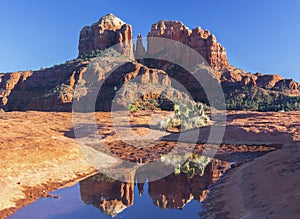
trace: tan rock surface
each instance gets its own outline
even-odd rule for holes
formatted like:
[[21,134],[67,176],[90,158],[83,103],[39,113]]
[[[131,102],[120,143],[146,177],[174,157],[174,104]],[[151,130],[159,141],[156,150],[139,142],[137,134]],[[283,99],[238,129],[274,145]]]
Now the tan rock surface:
[[300,144],[291,147],[278,150],[270,153],[253,161],[239,167],[230,172],[221,180],[219,184],[214,187],[210,197],[205,201],[206,212],[203,218],[243,218],[247,219],[258,218],[298,218],[300,214],[299,204],[300,200],[300,167],[299,163],[300,157]]
[[0,138],[0,167],[1,178],[0,185],[1,189],[0,214],[1,218],[15,209],[24,206],[24,204],[29,203],[39,196],[45,196],[49,190],[52,190],[61,186],[68,182],[84,176],[94,171],[84,157],[75,141],[65,137],[62,131],[69,128],[71,116],[70,114],[26,112],[28,113],[2,113],[0,125],[1,129]]

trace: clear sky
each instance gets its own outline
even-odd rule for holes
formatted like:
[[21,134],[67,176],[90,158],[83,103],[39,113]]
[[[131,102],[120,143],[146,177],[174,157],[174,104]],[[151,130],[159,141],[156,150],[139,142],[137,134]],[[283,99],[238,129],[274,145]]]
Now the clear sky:
[[190,0],[186,1],[170,0],[89,0],[2,0],[0,4],[0,72],[34,69],[51,66],[77,57],[79,34],[82,27],[96,22],[101,16],[112,13],[133,26],[133,33],[135,38],[139,32],[144,36],[149,32],[151,25],[161,19],[176,20],[181,21],[190,28],[200,26],[204,29],[208,29],[216,36],[218,41],[226,48],[229,60],[231,64],[251,72],[278,73],[287,78],[293,78],[300,82],[300,0]]

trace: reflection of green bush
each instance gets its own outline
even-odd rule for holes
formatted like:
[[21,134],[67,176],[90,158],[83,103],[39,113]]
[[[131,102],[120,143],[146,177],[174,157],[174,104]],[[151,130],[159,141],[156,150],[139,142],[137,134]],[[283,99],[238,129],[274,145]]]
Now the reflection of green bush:
[[188,155],[181,155],[183,156],[177,155],[168,155],[162,156],[161,161],[167,165],[171,165],[174,169],[174,173],[175,175],[179,175],[181,173],[185,173],[190,178],[194,177],[194,175],[198,175],[203,176],[205,171],[206,166],[211,162],[211,158],[194,154],[190,154]]
[[191,129],[203,127],[208,125],[210,121],[209,117],[205,114],[204,109],[204,105],[201,103],[197,103],[192,101],[188,101],[185,105],[181,104],[182,105],[174,105],[174,115],[173,115],[162,121],[158,124],[158,128],[162,130],[167,130],[171,128],[177,128],[183,131]]

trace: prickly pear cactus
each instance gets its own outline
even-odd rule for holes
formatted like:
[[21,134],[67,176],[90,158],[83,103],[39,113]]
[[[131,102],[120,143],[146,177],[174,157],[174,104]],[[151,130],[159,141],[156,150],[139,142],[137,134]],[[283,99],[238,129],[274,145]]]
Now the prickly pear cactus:
[[181,173],[186,173],[189,178],[193,178],[196,175],[203,176],[205,171],[206,166],[210,163],[212,159],[208,157],[202,156],[195,154],[188,154],[186,155],[166,155],[161,157],[161,161],[167,165],[172,166],[174,169],[174,173],[175,175],[179,175]]
[[180,130],[181,131],[183,131],[191,129],[203,127],[209,125],[210,121],[209,117],[205,114],[204,107],[203,103],[198,103],[190,101],[189,101],[185,104],[178,104],[174,105],[174,115],[173,115],[162,121],[158,124],[158,128],[162,130],[171,130],[172,128],[176,128]]

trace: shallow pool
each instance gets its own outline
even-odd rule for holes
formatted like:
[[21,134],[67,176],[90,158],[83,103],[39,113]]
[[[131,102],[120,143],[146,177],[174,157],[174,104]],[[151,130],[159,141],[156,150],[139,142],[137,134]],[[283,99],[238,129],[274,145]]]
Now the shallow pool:
[[137,183],[133,174],[133,182],[123,182],[111,179],[100,173],[90,177],[82,181],[71,187],[58,190],[50,193],[59,198],[41,198],[30,205],[21,209],[9,218],[14,219],[73,219],[77,218],[100,219],[112,218],[137,219],[194,219],[198,218],[201,211],[201,203],[206,197],[208,193],[208,188],[230,167],[230,163],[218,160],[213,160],[207,164],[203,173],[192,175],[182,172],[177,174],[173,173],[166,177],[155,181],[149,181],[146,176],[144,183]]

